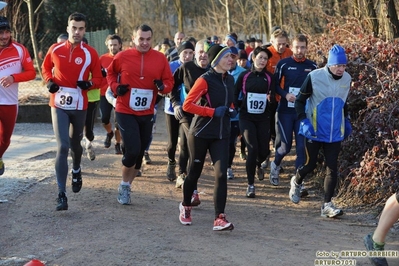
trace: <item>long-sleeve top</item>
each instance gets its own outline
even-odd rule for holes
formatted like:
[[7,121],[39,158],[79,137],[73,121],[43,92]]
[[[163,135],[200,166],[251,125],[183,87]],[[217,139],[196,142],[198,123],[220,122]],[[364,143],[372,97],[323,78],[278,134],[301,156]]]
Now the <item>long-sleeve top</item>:
[[201,138],[210,139],[221,139],[228,138],[230,134],[230,117],[227,111],[223,117],[214,117],[215,108],[220,107],[218,106],[234,107],[233,100],[234,80],[232,76],[227,73],[222,74],[217,72],[211,67],[207,72],[197,79],[194,85],[189,92],[183,106],[184,111],[195,114],[190,126],[189,133]]
[[14,79],[14,83],[12,83],[9,87],[5,88],[2,86],[0,86],[0,105],[18,105],[18,83],[31,80],[35,78],[36,74],[33,64],[32,60],[27,49],[22,45],[14,41],[10,41],[8,46],[0,50],[0,78],[12,75]]
[[[172,90],[170,94],[170,99],[173,107],[178,106],[178,105],[182,106],[189,92],[193,86],[196,80],[209,69],[208,67],[204,68],[200,67],[195,61],[191,61],[185,63],[177,69],[174,73],[174,85]],[[180,121],[180,123],[191,123],[193,116],[193,114],[183,111],[184,117]]]
[[280,95],[281,99],[278,105],[277,111],[280,113],[292,114],[296,114],[294,102],[288,102],[285,96],[289,93],[296,95],[298,94],[301,86],[309,73],[317,68],[317,64],[311,60],[305,59],[300,61],[296,60],[293,56],[286,58],[279,61],[276,67],[275,73],[276,85],[276,94]]
[[[132,114],[139,116],[150,115],[154,114],[154,108],[158,92],[162,94],[168,94],[172,89],[174,80],[167,60],[163,54],[155,50],[151,49],[145,53],[142,53],[134,48],[120,52],[115,55],[114,59],[107,69],[107,80],[110,87],[114,94],[117,95],[117,87],[122,84],[128,84],[129,90],[124,96],[118,96],[115,110],[121,113]],[[159,91],[154,84],[154,80],[161,80],[164,85],[163,91]]]
[[[70,110],[86,110],[88,103],[87,90],[82,90],[76,86],[77,81],[88,81],[91,73],[92,88],[99,88],[102,80],[101,67],[98,54],[94,48],[82,42],[74,47],[68,40],[67,42],[53,44],[49,49],[44,59],[42,66],[42,73],[46,83],[50,80],[60,86],[60,90],[56,93],[50,95],[50,106]],[[67,106],[63,104],[63,106],[59,105],[60,101],[65,101],[66,98],[71,103]]]
[[264,121],[270,118],[271,113],[270,110],[270,104],[275,104],[275,80],[272,74],[265,69],[260,72],[256,71],[252,65],[252,69],[241,73],[235,85],[234,104],[239,110],[240,119],[242,118],[247,120],[256,121]]
[[[99,59],[101,64],[102,68],[107,69],[108,67],[111,63],[114,57],[115,56],[110,53],[106,53],[106,54],[101,55]],[[106,77],[103,77],[102,82],[100,88],[100,94],[101,96],[105,96],[107,88],[109,87]]]

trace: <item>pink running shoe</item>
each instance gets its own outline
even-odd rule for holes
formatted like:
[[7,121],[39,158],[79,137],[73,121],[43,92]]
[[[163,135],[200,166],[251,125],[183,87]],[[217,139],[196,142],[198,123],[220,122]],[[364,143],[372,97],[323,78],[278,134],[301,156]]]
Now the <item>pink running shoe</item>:
[[190,206],[183,206],[181,202],[179,205],[180,214],[179,215],[179,221],[184,225],[191,225],[192,220],[191,215],[191,211],[192,207]]
[[196,191],[194,191],[192,195],[191,202],[191,206],[197,206],[201,204],[201,203],[198,192]]
[[228,222],[224,213],[221,213],[217,219],[215,219],[214,224],[213,230],[215,231],[232,230],[234,229],[234,225],[233,224]]

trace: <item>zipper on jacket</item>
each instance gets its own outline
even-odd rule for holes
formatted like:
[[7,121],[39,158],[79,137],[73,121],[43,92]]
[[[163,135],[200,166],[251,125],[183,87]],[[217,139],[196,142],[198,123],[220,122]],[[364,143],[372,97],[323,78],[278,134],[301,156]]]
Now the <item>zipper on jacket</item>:
[[73,51],[75,48],[72,44],[71,47],[69,57],[69,63],[71,63],[72,55]]
[[144,55],[142,52],[141,56],[141,60],[140,73],[140,79],[144,79],[143,71],[144,65],[143,67],[144,61]]
[[[225,98],[224,105],[227,106],[228,98],[228,92],[226,84],[224,81],[223,77],[223,73],[221,77],[223,85],[225,89]],[[219,138],[222,139],[223,127],[223,121],[224,117],[225,116],[221,117],[221,122]]]
[[333,136],[334,120],[334,115],[335,111],[334,113],[335,107],[335,97],[333,97],[332,106],[331,124],[330,133],[330,144],[332,141]]

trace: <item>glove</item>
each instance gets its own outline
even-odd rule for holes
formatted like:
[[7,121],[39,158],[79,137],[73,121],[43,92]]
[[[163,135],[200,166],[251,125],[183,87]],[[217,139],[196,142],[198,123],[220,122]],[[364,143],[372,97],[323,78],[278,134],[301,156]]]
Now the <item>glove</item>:
[[316,137],[316,135],[313,126],[309,120],[309,119],[305,118],[307,119],[303,119],[300,123],[299,132],[299,134],[311,139]]
[[231,118],[235,118],[236,117],[238,113],[236,109],[234,108],[229,108],[229,114]]
[[349,119],[347,118],[345,118],[345,124],[344,139],[345,139],[351,134],[352,130],[351,124]]
[[154,79],[153,82],[155,86],[156,86],[159,91],[163,91],[164,89],[164,85],[162,81],[163,80],[160,80]]
[[117,88],[116,90],[117,96],[122,96],[128,92],[129,90],[129,85],[127,84],[120,84]]
[[51,93],[55,93],[60,89],[58,84],[55,83],[51,80],[49,80],[47,84],[48,91]]
[[224,106],[220,106],[215,108],[213,117],[223,117],[226,113],[228,109],[228,107]]
[[183,119],[184,115],[184,113],[181,106],[179,105],[177,106],[175,106],[174,109],[174,115],[176,120],[180,120]]
[[105,68],[101,67],[102,76],[105,77],[107,76],[107,70]]
[[91,86],[92,88],[93,83],[90,81],[77,81],[77,86],[83,90],[88,90]]

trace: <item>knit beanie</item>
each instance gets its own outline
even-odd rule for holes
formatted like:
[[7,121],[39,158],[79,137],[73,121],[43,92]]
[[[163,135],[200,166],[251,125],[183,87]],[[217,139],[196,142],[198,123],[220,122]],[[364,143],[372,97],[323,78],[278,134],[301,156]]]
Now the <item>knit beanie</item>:
[[192,43],[188,41],[183,41],[185,42],[182,42],[179,46],[177,50],[179,55],[183,50],[187,49],[190,49],[194,51],[195,50],[193,45]]
[[5,29],[11,31],[11,29],[8,19],[6,17],[0,16],[0,29]]
[[330,49],[329,53],[327,65],[329,66],[334,65],[338,65],[347,64],[347,60],[346,56],[345,51],[342,47],[336,44]]
[[235,46],[237,44],[237,40],[233,35],[229,34],[225,37],[228,39],[232,41]]
[[214,44],[216,45],[211,46],[208,51],[208,57],[211,67],[215,67],[219,62],[223,56],[224,56],[228,53],[231,53],[231,51],[229,47],[220,45],[218,44]]

